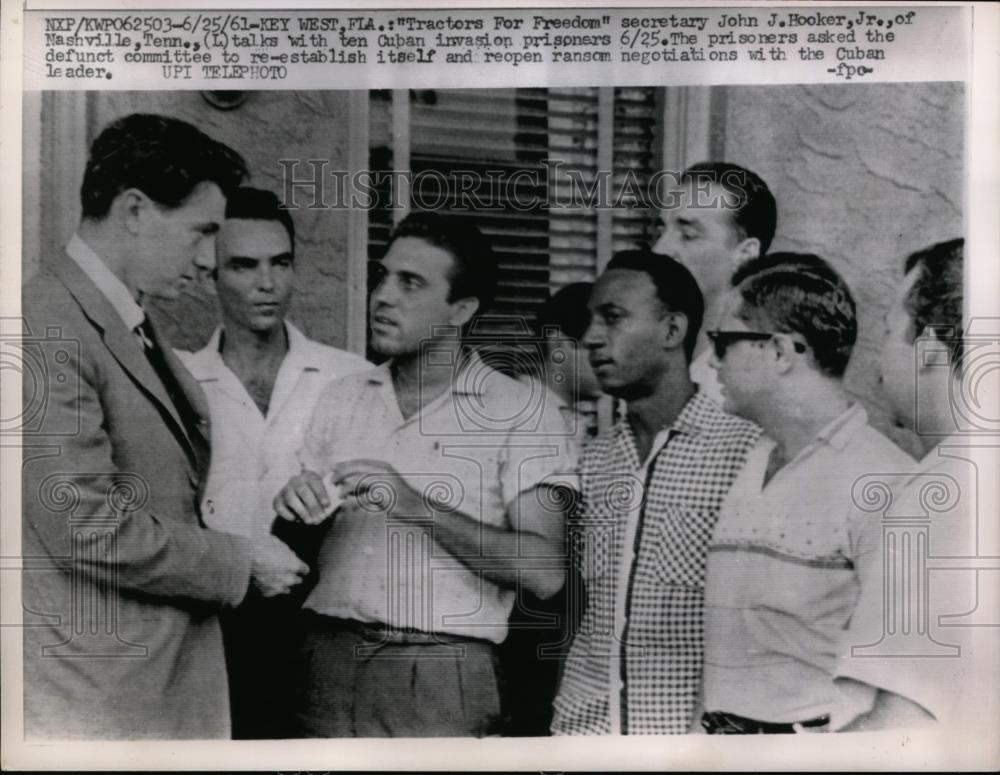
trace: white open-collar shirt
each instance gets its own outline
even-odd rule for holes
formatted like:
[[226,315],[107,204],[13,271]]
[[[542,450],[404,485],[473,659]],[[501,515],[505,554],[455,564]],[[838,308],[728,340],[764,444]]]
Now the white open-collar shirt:
[[308,421],[324,386],[335,379],[372,368],[371,364],[359,356],[312,341],[286,321],[289,348],[274,383],[266,417],[262,414],[244,386],[223,360],[219,345],[222,329],[216,329],[205,348],[193,353],[177,352],[178,356],[203,388],[209,403],[211,418],[211,464],[202,504],[204,522],[211,528],[252,538],[268,535],[274,518],[273,498],[287,482],[301,470],[296,453],[302,445]]

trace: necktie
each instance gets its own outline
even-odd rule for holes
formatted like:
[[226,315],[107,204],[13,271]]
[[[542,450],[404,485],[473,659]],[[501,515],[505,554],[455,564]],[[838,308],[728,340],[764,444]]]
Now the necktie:
[[179,415],[189,436],[193,436],[198,424],[198,419],[196,414],[172,371],[167,364],[164,354],[152,329],[148,317],[144,317],[142,323],[135,327],[134,332],[141,343],[148,361],[153,368],[167,392]]

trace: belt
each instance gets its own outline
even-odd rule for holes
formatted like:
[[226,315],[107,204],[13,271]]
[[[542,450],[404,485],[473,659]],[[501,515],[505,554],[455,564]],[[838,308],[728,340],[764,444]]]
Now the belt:
[[796,727],[813,728],[826,726],[830,721],[829,716],[825,715],[804,721],[791,723],[781,723],[760,721],[725,712],[705,712],[702,717],[701,723],[708,734],[793,734],[799,731]]
[[497,644],[487,640],[444,633],[434,633],[408,628],[402,628],[376,622],[363,622],[324,615],[309,609],[303,609],[302,614],[306,626],[329,632],[349,632],[359,636],[365,641],[372,644],[385,643],[393,643],[399,645],[467,645],[478,644],[495,649]]

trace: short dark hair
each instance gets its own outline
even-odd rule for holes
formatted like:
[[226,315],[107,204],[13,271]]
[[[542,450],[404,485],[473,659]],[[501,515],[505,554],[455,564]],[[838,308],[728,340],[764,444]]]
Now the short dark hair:
[[779,267],[830,274],[835,279],[837,275],[828,262],[815,254],[788,252],[774,252],[745,261],[736,270],[731,279],[731,284],[734,289],[749,277],[760,272]]
[[605,271],[619,269],[645,272],[653,281],[658,298],[669,311],[683,314],[687,318],[688,328],[684,342],[684,350],[687,361],[691,360],[704,315],[704,300],[700,288],[688,269],[668,255],[654,253],[647,249],[620,251],[614,255],[606,266]]
[[760,242],[760,254],[766,253],[772,243],[776,228],[777,210],[774,197],[764,180],[755,173],[740,166],[727,162],[715,162],[707,161],[692,165],[682,173],[681,180],[707,184],[712,183],[720,185],[730,197],[726,203],[731,210],[733,223],[743,238],[754,237]]
[[293,255],[295,248],[295,226],[288,209],[282,206],[277,196],[272,192],[265,190],[248,187],[241,187],[232,192],[227,198],[225,214],[225,219],[238,219],[272,221],[280,223],[285,229],[288,235]]
[[814,360],[821,372],[831,377],[841,378],[847,368],[857,336],[856,306],[849,288],[840,275],[829,266],[823,271],[815,268],[803,270],[794,266],[781,265],[752,275],[741,283],[738,289],[742,302],[739,316],[751,329],[784,333],[800,333],[812,351]]
[[964,239],[960,238],[938,243],[909,255],[904,262],[906,275],[917,269],[918,273],[903,303],[911,321],[911,342],[921,335],[928,326],[943,328],[942,340],[949,343],[952,365],[956,367],[961,363],[964,350],[963,329]]
[[449,253],[453,259],[453,266],[449,276],[450,288],[448,302],[464,298],[475,297],[480,301],[476,316],[482,315],[492,303],[496,292],[498,269],[496,258],[489,242],[477,227],[467,220],[455,216],[427,211],[416,211],[406,216],[395,228],[390,236],[387,249],[397,240],[406,237],[418,238]]
[[139,189],[161,206],[172,208],[179,207],[199,183],[214,182],[227,197],[247,175],[246,164],[240,155],[225,145],[212,139],[187,122],[161,115],[136,113],[117,120],[105,128],[92,144],[80,191],[83,218],[100,219],[106,217],[113,201],[120,193],[130,188]]
[[588,302],[594,284],[587,282],[570,283],[563,287],[545,301],[538,316],[537,331],[542,336],[547,328],[557,327],[563,335],[574,340],[580,341],[589,326],[590,314]]

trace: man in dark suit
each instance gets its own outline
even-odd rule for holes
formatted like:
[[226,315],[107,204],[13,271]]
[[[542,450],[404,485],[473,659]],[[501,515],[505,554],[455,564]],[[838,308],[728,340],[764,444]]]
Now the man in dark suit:
[[[265,596],[287,592],[307,569],[284,544],[270,536],[255,540],[207,530],[198,512],[199,490],[208,457],[205,397],[146,317],[142,304],[149,297],[174,298],[200,265],[213,266],[215,235],[224,217],[225,197],[247,174],[242,157],[183,121],[138,113],[113,122],[93,142],[81,190],[83,218],[64,255],[44,257],[42,271],[24,287],[25,353],[35,352],[41,368],[41,400],[25,415],[23,489],[25,735],[32,738],[220,738],[230,736],[226,674],[217,612],[241,602],[253,582]],[[40,396],[26,384],[25,401]]]

